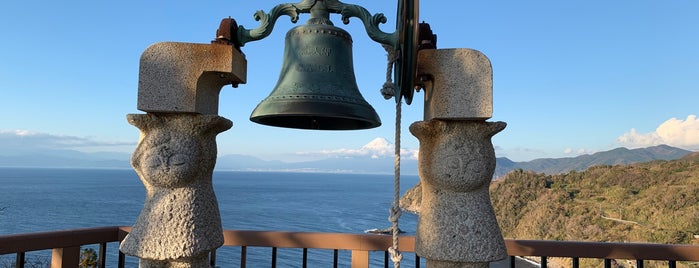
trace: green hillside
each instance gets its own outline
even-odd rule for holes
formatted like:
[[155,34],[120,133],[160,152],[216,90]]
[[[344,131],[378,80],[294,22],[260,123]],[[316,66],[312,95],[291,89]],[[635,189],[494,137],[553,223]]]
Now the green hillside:
[[671,243],[682,244],[699,243],[699,239],[694,238],[695,234],[699,235],[699,153],[693,153],[679,160],[667,161],[655,161],[631,165],[597,166],[582,171],[553,175],[516,170],[509,173],[502,179],[491,184],[491,197],[504,237],[518,239],[636,242]]

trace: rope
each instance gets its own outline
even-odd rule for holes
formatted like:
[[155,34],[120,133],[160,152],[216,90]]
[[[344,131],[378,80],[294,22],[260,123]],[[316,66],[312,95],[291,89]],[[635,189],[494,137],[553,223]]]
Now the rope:
[[[400,263],[402,259],[402,255],[398,248],[399,244],[398,239],[400,229],[398,223],[402,212],[399,205],[400,197],[400,150],[401,146],[400,142],[401,132],[401,119],[402,101],[398,100],[396,103],[396,118],[395,131],[394,154],[394,197],[392,205],[389,211],[390,214],[388,219],[392,224],[392,246],[388,250],[395,268],[400,268]],[[382,45],[388,54],[388,60],[386,76],[386,81],[381,89],[381,93],[385,99],[389,99],[395,95],[395,85],[392,83],[391,78],[393,66],[398,57],[397,53],[395,51],[392,46]]]
[[399,100],[396,104],[395,148],[394,157],[394,198],[390,213],[389,219],[392,223],[392,247],[388,249],[395,268],[399,268],[402,259],[402,255],[398,248],[399,244],[398,239],[400,229],[399,228],[398,222],[402,212],[399,205],[400,197],[400,155],[401,117],[402,101]]
[[392,46],[382,44],[383,48],[386,50],[388,59],[386,75],[386,81],[383,85],[381,91],[382,96],[387,100],[391,98],[395,95],[395,86],[392,82],[392,78],[391,78],[393,70],[393,66],[397,59],[398,59],[398,55]]

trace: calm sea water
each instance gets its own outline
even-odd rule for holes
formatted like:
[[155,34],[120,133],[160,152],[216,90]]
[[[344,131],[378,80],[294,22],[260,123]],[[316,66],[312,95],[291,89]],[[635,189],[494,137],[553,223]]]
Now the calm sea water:
[[[219,203],[224,229],[299,231],[362,233],[367,229],[388,227],[388,209],[392,201],[393,177],[389,175],[325,174],[309,173],[224,172],[215,172],[214,185]],[[77,228],[120,225],[127,226],[133,224],[142,207],[145,195],[143,186],[133,170],[47,169],[2,168],[0,174],[0,207],[5,207],[0,216],[0,235]],[[257,249],[249,248],[248,264],[252,267],[267,267],[271,249]],[[238,260],[239,249],[222,248],[218,253],[218,262],[221,267],[232,267]],[[279,249],[279,267],[295,267],[300,255],[296,250]],[[406,213],[402,218],[402,229],[411,234],[415,232],[416,216]],[[404,190],[412,186],[419,180],[414,176],[402,177]],[[323,252],[316,254],[312,251],[308,253],[312,262],[316,262],[332,252]],[[350,259],[348,254],[339,257]]]
[[[220,208],[224,229],[362,233],[368,229],[389,227],[388,210],[392,202],[393,176],[387,175],[292,173],[253,172],[215,172],[213,181]],[[0,235],[90,227],[109,226],[128,226],[134,223],[142,207],[145,196],[144,188],[133,170],[52,169],[0,168],[0,208],[4,208],[0,214]],[[248,248],[248,267],[269,267],[270,248]],[[240,250],[236,248],[224,247],[217,252],[217,264],[221,267],[238,267]],[[295,249],[278,249],[278,267],[299,267],[301,252]],[[327,267],[331,265],[332,251],[309,250],[309,267]],[[404,213],[401,219],[401,229],[414,236],[417,218],[414,214]],[[403,176],[401,188],[404,192],[420,180],[416,176]],[[39,261],[48,258],[49,252],[27,253],[29,261]],[[115,261],[118,244],[108,244],[108,258]],[[349,266],[349,252],[340,253],[340,261]],[[405,261],[408,268],[414,263],[414,254],[406,254]],[[0,267],[4,267],[15,256],[2,256]],[[129,268],[137,266],[135,258],[127,258]],[[383,253],[376,255],[375,263],[382,263]]]

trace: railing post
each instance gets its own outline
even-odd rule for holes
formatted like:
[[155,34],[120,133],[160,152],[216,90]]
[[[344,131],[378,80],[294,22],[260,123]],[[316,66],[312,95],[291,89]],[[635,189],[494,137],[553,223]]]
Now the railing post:
[[357,250],[352,250],[351,255],[351,267],[354,268],[368,268],[369,266],[369,251]]
[[212,268],[216,267],[216,249],[215,249],[211,251],[209,260],[209,264]]
[[611,259],[605,258],[604,261],[604,268],[609,268],[613,267],[611,265]]
[[334,249],[333,252],[333,268],[338,268],[338,259],[339,251],[338,249]]
[[241,246],[240,264],[239,268],[246,268],[247,251],[247,247],[245,246]]
[[119,252],[118,257],[118,268],[125,268],[125,254],[121,252]]
[[274,268],[276,268],[277,258],[277,247],[272,247],[271,267]]
[[105,242],[101,243],[100,243],[99,249],[98,262],[98,267],[101,268],[106,268],[106,251],[107,243]]
[[644,266],[644,260],[642,259],[637,259],[636,262],[636,267],[639,268],[643,268]]
[[24,268],[25,266],[25,252],[20,252],[16,254],[16,257],[15,268]]
[[74,246],[76,247],[58,248],[53,248],[52,253],[51,268],[63,268],[78,267],[79,263],[80,255],[80,246]]
[[302,262],[302,266],[303,268],[307,268],[308,267],[307,262],[308,264],[308,248],[303,248]]

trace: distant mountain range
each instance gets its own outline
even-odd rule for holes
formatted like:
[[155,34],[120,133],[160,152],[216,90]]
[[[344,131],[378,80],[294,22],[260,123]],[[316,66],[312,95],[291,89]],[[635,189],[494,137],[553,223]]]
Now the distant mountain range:
[[[557,174],[575,170],[580,171],[596,165],[611,165],[647,162],[655,160],[673,160],[678,159],[692,152],[691,151],[664,145],[636,149],[618,148],[608,151],[568,158],[545,158],[522,162],[516,162],[504,157],[496,158],[496,169],[494,177],[500,177],[513,170],[520,169],[549,174]],[[217,170],[257,171],[286,171],[309,172],[352,173],[393,173],[393,158],[388,157],[374,158],[367,157],[331,158],[315,161],[289,163],[280,161],[268,161],[250,156],[238,155],[226,155],[219,158],[217,162]],[[401,171],[404,174],[417,174],[417,161],[413,159],[402,159]]]
[[[495,177],[500,177],[512,170],[521,169],[550,174],[557,174],[574,170],[583,170],[595,165],[607,165],[626,164],[659,160],[671,160],[678,159],[692,152],[665,145],[660,145],[646,148],[634,149],[618,148],[608,151],[568,158],[545,158],[522,162],[514,162],[507,158],[497,158]],[[223,171],[277,171],[300,172],[355,173],[393,173],[393,158],[364,156],[329,158],[315,161],[297,162],[269,161],[260,159],[252,156],[231,154],[219,157],[215,169]],[[0,151],[0,166],[9,167],[49,167],[72,168],[131,168],[129,161],[131,154],[123,153],[86,153],[68,150],[45,150],[40,152],[29,152],[10,154],[4,154]],[[402,159],[401,172],[407,175],[417,174],[417,161],[413,159]]]
[[[364,157],[345,157],[329,158],[315,161],[297,162],[269,161],[250,156],[240,155],[225,155],[218,158],[216,168],[218,170],[253,171],[279,171],[302,172],[350,173],[393,174],[394,166],[394,159],[391,157],[372,158],[368,156]],[[401,162],[401,168],[404,174],[417,174],[417,160],[411,159],[403,159]]]
[[510,171],[518,169],[535,171],[539,173],[554,174],[558,174],[568,172],[572,170],[581,171],[596,165],[622,165],[646,162],[657,160],[672,160],[679,159],[692,152],[690,151],[665,145],[660,145],[651,147],[635,149],[628,149],[623,147],[597,153],[565,158],[545,158],[537,159],[525,162],[514,162],[506,158],[498,158],[495,173],[495,177],[499,177],[503,176]]
[[43,150],[39,152],[17,152],[9,154],[4,154],[0,151],[0,167],[32,167],[55,168],[131,168],[130,161],[130,154],[126,153],[107,152],[87,153],[71,150]]

